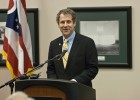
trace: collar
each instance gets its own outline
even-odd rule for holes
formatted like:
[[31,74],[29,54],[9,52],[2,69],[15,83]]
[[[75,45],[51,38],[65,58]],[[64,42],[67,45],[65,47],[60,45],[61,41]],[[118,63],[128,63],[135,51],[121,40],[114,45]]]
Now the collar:
[[[73,42],[76,32],[74,31],[71,36],[67,39],[69,42]],[[64,37],[63,35],[63,42],[65,38]]]

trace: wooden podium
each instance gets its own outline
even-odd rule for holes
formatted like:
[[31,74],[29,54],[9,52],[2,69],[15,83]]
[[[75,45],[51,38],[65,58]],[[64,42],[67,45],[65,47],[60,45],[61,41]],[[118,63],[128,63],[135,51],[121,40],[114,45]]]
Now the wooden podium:
[[37,100],[96,100],[96,94],[95,89],[92,88],[79,83],[70,81],[62,80],[46,79],[29,79],[27,80],[20,80],[15,82],[15,91],[22,91],[29,95],[31,97],[35,98]]

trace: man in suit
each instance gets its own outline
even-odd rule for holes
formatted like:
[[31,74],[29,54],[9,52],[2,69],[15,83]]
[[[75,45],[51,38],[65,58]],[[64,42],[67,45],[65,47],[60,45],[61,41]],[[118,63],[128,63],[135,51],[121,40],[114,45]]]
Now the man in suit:
[[48,78],[57,79],[61,79],[73,81],[84,84],[88,86],[92,87],[92,85],[91,80],[94,79],[98,72],[98,67],[97,52],[96,47],[94,41],[90,38],[75,32],[76,20],[76,14],[73,10],[69,9],[61,9],[57,15],[56,20],[61,32],[62,32],[62,36],[59,37],[52,41],[51,41],[49,49],[48,59],[50,59],[54,57],[62,52],[63,44],[64,40],[66,39],[68,40],[67,45],[68,43],[67,53],[68,51],[68,58],[65,68],[63,62],[64,56],[62,59],[48,62],[47,72],[47,76]]

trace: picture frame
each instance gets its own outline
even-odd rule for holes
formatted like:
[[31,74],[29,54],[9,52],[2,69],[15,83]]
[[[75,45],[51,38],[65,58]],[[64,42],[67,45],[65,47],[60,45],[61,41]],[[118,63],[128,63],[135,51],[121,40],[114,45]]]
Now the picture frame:
[[101,67],[108,68],[106,67],[113,68],[132,68],[132,10],[131,6],[119,6],[115,7],[67,7],[75,11],[77,16],[76,29],[74,30],[79,33],[87,36],[93,39],[96,45],[97,50],[98,54],[98,59],[99,67]]
[[[38,15],[38,8],[30,8],[28,9],[27,10],[28,23],[30,30],[31,36],[32,48],[33,52],[32,50],[33,54],[33,66],[35,66],[39,65],[39,30]],[[3,42],[4,38],[2,38],[4,35],[6,21],[7,15],[7,11],[9,10],[5,9],[0,9],[0,31],[1,29],[0,34],[0,67],[5,66],[6,66],[6,62],[1,53],[2,51],[3,46]]]

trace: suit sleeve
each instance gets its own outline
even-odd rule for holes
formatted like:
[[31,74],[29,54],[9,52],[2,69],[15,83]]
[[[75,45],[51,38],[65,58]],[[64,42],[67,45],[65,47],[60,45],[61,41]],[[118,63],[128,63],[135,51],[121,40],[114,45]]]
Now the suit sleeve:
[[85,70],[79,75],[75,77],[75,78],[77,82],[85,84],[85,83],[89,82],[93,79],[94,79],[98,72],[98,65],[97,52],[95,44],[93,40],[91,39],[90,38],[86,44],[87,44],[85,47],[86,51],[85,49],[86,53],[85,54]]
[[[48,62],[47,71],[47,77],[49,78],[56,79],[56,73],[55,68],[54,61],[50,61]],[[48,59],[49,59],[53,58],[53,43],[51,41],[49,48]]]

